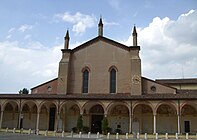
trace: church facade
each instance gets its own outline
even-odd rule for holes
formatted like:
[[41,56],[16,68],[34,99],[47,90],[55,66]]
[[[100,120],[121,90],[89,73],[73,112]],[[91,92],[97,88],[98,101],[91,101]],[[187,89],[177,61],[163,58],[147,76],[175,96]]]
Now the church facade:
[[83,121],[83,125],[89,128],[93,132],[101,132],[101,121],[103,117],[107,117],[111,131],[114,132],[118,129],[123,133],[127,132],[132,133],[136,132],[143,133],[197,133],[197,79],[165,79],[151,80],[141,75],[141,60],[139,54],[141,48],[137,44],[137,33],[135,25],[133,31],[133,46],[127,46],[103,36],[103,24],[101,18],[98,25],[98,36],[88,41],[73,49],[69,49],[69,31],[66,32],[64,47],[62,50],[62,58],[59,63],[59,68],[58,77],[45,83],[39,85],[31,89],[31,95],[3,94],[0,95],[0,108],[1,112],[0,119],[0,128],[17,128],[47,130],[70,131],[76,126],[77,118],[82,114]]

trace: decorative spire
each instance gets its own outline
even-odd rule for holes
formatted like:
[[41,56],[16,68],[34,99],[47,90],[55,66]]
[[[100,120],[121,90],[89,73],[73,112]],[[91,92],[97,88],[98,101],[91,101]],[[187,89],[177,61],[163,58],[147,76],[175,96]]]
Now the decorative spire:
[[69,35],[69,31],[67,29],[66,36],[64,38],[65,40],[64,45],[64,49],[68,49],[69,45],[69,39],[70,39]]
[[98,36],[103,36],[103,27],[102,18],[101,16],[99,21],[98,28]]
[[133,34],[133,46],[137,46],[137,35],[136,26],[134,25],[133,31],[132,36]]

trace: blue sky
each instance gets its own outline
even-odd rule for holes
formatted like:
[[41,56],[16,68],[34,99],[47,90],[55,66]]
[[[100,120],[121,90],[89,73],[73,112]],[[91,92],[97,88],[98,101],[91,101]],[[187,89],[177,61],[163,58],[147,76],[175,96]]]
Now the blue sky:
[[73,48],[84,42],[97,36],[97,24],[101,15],[104,22],[104,36],[120,42],[129,46],[132,45],[131,33],[134,23],[137,27],[139,44],[141,45],[142,71],[143,75],[153,79],[158,78],[178,78],[197,77],[197,73],[195,69],[197,69],[197,56],[197,43],[196,39],[197,31],[197,0],[143,0],[138,1],[130,0],[87,0],[81,1],[77,0],[73,1],[60,0],[56,1],[52,0],[0,0],[0,19],[1,23],[0,30],[0,71],[1,75],[0,84],[0,92],[10,92],[14,93],[24,87],[30,88],[48,80],[57,77],[58,65],[61,55],[60,49],[63,48],[63,38],[67,29],[69,29],[70,35],[70,47]]

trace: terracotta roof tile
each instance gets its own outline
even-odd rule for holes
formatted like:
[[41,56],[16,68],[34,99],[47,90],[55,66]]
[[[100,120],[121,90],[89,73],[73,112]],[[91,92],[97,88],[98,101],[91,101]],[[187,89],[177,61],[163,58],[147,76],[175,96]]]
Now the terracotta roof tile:
[[197,100],[197,90],[187,90],[185,91],[182,90],[178,91],[178,94],[155,94],[137,95],[131,95],[128,93],[120,94],[122,93],[114,94],[86,94],[88,95],[82,94],[70,94],[66,95],[62,94],[55,95],[43,94],[5,94],[0,94],[0,98],[3,99],[53,99],[72,100],[179,100],[186,100],[184,99],[191,100]]

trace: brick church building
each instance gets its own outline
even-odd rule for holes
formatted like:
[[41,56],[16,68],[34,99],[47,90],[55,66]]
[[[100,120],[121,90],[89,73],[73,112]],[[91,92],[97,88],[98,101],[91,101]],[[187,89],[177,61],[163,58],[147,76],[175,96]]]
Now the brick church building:
[[83,120],[83,125],[89,127],[92,133],[101,131],[101,121],[103,117],[107,117],[110,127],[114,133],[115,129],[119,129],[124,133],[128,132],[151,133],[197,133],[197,79],[162,79],[152,80],[141,76],[141,60],[139,55],[140,47],[137,43],[137,34],[136,27],[133,28],[133,42],[132,46],[127,46],[103,36],[103,24],[101,18],[98,25],[98,36],[80,45],[73,49],[69,49],[69,31],[66,32],[64,47],[62,50],[62,58],[59,63],[59,68],[58,77],[34,87],[31,90],[31,94],[0,94],[0,128],[17,128],[47,130],[70,131],[76,126],[78,116],[82,114]]

